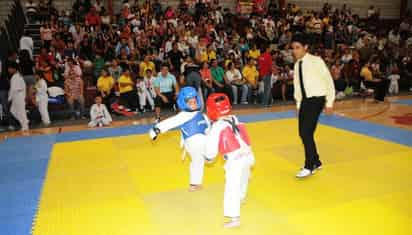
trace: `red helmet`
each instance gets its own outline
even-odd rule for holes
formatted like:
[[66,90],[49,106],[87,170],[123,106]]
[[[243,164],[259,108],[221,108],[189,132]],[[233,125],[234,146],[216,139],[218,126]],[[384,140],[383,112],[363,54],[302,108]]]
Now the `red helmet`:
[[229,114],[231,110],[231,106],[230,101],[227,95],[223,93],[212,93],[208,98],[206,103],[207,115],[212,121],[216,121],[219,117]]

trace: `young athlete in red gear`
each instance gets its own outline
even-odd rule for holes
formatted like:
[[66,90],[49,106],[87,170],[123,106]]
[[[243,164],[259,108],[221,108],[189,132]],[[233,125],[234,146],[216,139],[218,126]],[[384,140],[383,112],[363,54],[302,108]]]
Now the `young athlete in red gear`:
[[209,96],[206,103],[207,113],[208,117],[213,123],[210,130],[207,135],[206,140],[206,150],[205,157],[209,162],[215,158],[218,153],[224,156],[226,162],[224,167],[225,171],[224,210],[224,216],[229,218],[229,221],[225,222],[224,227],[228,228],[240,226],[240,204],[245,200],[248,186],[248,182],[250,174],[250,169],[254,162],[254,156],[250,146],[250,140],[246,130],[244,124],[239,122],[236,116],[231,115],[231,107],[229,99],[224,93],[214,93]]

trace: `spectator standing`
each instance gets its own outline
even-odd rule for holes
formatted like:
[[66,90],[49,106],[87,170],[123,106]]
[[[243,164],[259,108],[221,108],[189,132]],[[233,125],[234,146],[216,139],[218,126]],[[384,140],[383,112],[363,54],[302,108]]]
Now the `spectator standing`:
[[10,112],[13,116],[19,122],[22,131],[29,131],[29,122],[27,117],[26,108],[26,86],[24,80],[22,76],[18,70],[18,64],[12,61],[8,63],[8,72],[11,76],[9,93],[8,94],[8,100],[11,104],[10,108]]
[[[81,77],[82,75],[82,71],[79,65],[73,59],[69,58],[67,62],[66,71],[65,69],[64,76],[65,80],[64,85],[64,89],[67,102],[69,106],[72,117],[72,119],[77,118],[83,118],[84,112],[85,103],[84,98],[84,85],[83,81]],[[79,106],[79,111],[76,111],[75,108],[76,102]]]
[[273,62],[272,60],[272,56],[270,52],[270,48],[266,47],[264,53],[260,55],[258,60],[259,70],[259,74],[260,78],[263,82],[264,89],[263,94],[263,105],[267,107],[270,106],[272,99],[271,91],[272,87],[271,75],[272,73],[272,66]]

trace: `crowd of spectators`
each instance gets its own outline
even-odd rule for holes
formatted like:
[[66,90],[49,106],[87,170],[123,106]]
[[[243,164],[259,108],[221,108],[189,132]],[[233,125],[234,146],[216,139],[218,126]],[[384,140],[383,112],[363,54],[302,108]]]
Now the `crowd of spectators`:
[[33,42],[23,37],[20,42],[20,51],[10,53],[7,61],[3,62],[2,77],[0,81],[0,96],[3,112],[7,114],[7,99],[8,83],[7,64],[11,61],[17,61],[27,84],[29,97],[37,91],[30,88],[35,84],[34,73],[40,71],[49,88],[60,87],[64,92],[64,102],[68,105],[73,118],[82,118],[86,113],[88,91],[94,96],[99,95],[111,113],[113,103],[121,104],[128,112],[154,111],[155,118],[159,120],[161,108],[173,109],[176,94],[181,86],[193,86],[201,91],[204,99],[213,92],[225,92],[234,104],[254,104],[269,107],[277,100],[285,101],[293,99],[293,68],[294,60],[290,45],[293,33],[304,32],[311,41],[311,53],[322,57],[329,67],[334,80],[338,98],[367,94],[373,91],[375,100],[383,101],[390,83],[399,84],[399,89],[391,89],[391,93],[411,89],[412,73],[411,47],[412,43],[412,24],[407,18],[395,26],[378,27],[380,20],[379,11],[372,6],[368,9],[366,19],[351,12],[350,6],[334,7],[327,3],[318,11],[303,11],[294,3],[280,9],[273,0],[262,6],[260,1],[255,1],[253,13],[245,15],[239,10],[222,9],[218,1],[181,1],[177,7],[166,6],[164,1],[124,1],[120,12],[112,12],[104,6],[100,0],[76,0],[71,11],[56,11],[51,0],[27,0],[26,10],[32,22],[41,23],[40,34],[42,46],[38,55],[33,54]]

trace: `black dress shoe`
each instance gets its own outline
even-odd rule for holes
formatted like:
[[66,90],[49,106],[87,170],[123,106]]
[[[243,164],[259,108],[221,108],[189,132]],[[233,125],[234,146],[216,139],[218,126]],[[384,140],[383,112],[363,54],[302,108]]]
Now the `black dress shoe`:
[[317,163],[319,164],[315,164],[313,168],[313,170],[318,170],[322,169],[322,163]]

